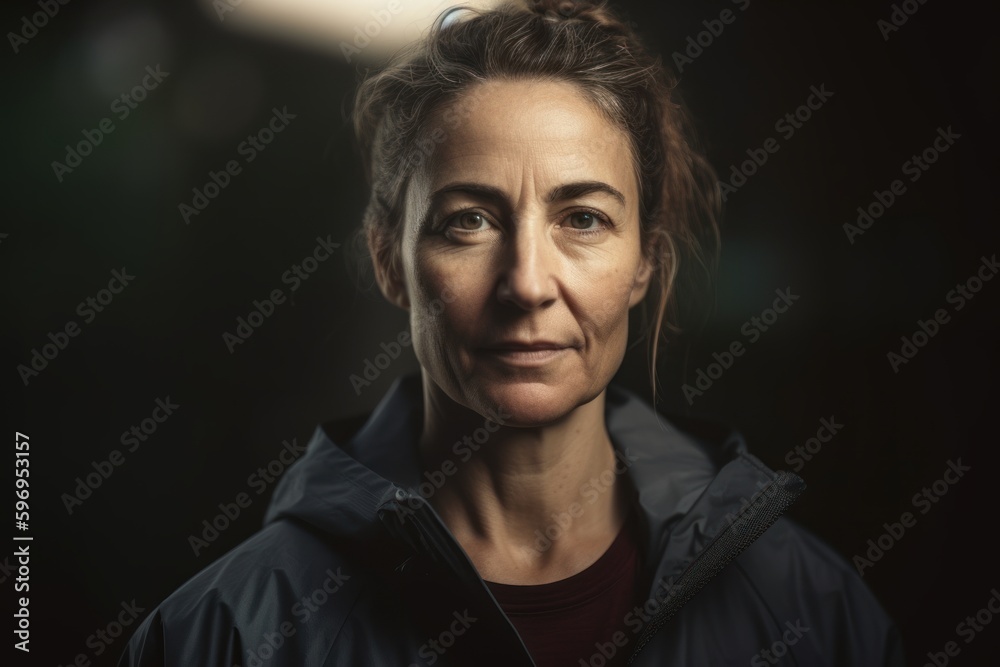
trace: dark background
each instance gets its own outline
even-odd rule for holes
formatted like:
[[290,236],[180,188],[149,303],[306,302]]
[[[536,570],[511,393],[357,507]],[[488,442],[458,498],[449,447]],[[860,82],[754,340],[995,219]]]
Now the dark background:
[[[98,658],[88,637],[114,620],[125,601],[150,610],[175,588],[257,530],[274,484],[256,496],[247,477],[279,456],[284,439],[306,443],[317,422],[370,410],[398,374],[418,368],[410,350],[357,395],[348,379],[408,324],[357,272],[347,245],[365,203],[364,186],[345,116],[358,72],[334,51],[322,53],[229,30],[192,2],[78,2],[67,4],[17,53],[3,45],[5,189],[0,258],[4,289],[2,338],[9,395],[3,406],[7,440],[16,429],[31,437],[31,655],[13,664],[62,665],[84,652],[97,666],[114,664],[134,624]],[[959,458],[973,468],[866,573],[864,578],[902,629],[912,665],[954,640],[962,649],[954,664],[983,665],[1000,654],[1000,623],[992,623],[968,646],[954,633],[958,622],[982,608],[999,582],[996,545],[995,431],[999,280],[990,282],[959,312],[945,295],[997,251],[995,25],[981,3],[929,0],[886,42],[875,23],[891,14],[891,3],[753,3],[743,12],[730,2],[617,3],[667,61],[726,7],[737,17],[683,72],[682,85],[721,177],[771,136],[782,146],[728,201],[716,295],[706,326],[670,346],[661,367],[660,410],[708,418],[741,429],[754,452],[773,468],[788,468],[784,455],[816,434],[820,418],[832,416],[845,427],[800,471],[810,488],[789,513],[850,559],[912,507],[911,498]],[[343,246],[231,355],[221,337],[275,287],[290,293],[280,276],[328,235]],[[680,386],[737,339],[748,351],[690,406]],[[240,159],[244,170],[186,226],[177,208],[231,159]],[[908,189],[865,233],[849,243],[842,226],[899,177]],[[941,307],[952,319],[896,374],[885,357]],[[196,557],[187,538],[245,490],[254,503]],[[105,116],[117,128],[60,183],[50,167]],[[26,387],[16,370],[72,319],[82,330]],[[237,154],[237,145],[268,122],[274,106],[297,116],[250,165]],[[69,515],[61,498],[116,448],[125,462]],[[118,438],[167,397],[181,406],[135,452],[125,452]],[[949,126],[962,137],[913,184],[900,166]],[[835,95],[790,139],[783,139],[773,125],[822,84]],[[110,101],[132,88],[158,62],[170,75],[123,121],[109,111]],[[87,325],[76,305],[106,286],[112,270],[125,267],[136,279]],[[739,329],[771,304],[779,287],[801,299],[752,345]],[[649,397],[643,346],[632,349],[618,381]],[[35,3],[5,3],[0,28],[15,32]],[[6,600],[13,606],[13,576],[0,572]]]

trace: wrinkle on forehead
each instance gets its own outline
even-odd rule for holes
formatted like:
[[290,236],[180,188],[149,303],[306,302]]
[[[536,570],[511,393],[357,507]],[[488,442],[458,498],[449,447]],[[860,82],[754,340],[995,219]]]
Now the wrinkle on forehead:
[[[531,169],[533,165],[560,175],[564,181],[597,180],[609,182],[634,200],[639,196],[634,161],[628,136],[609,121],[579,87],[570,82],[545,80],[484,81],[466,95],[476,95],[474,109],[446,133],[443,141],[435,145],[426,167],[431,177],[424,183],[432,189],[453,180],[468,180],[472,172],[482,177],[502,175],[512,169]],[[440,123],[449,106],[438,111],[430,126]],[[452,104],[460,109],[461,99]]]

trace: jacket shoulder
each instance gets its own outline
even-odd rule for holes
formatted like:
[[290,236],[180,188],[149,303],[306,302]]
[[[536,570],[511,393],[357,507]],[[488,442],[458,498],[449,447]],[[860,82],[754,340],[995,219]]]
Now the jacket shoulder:
[[[348,573],[343,552],[299,522],[283,520],[271,523],[197,573],[161,602],[135,631],[121,657],[118,667],[226,667],[252,663],[253,656],[275,655],[268,662],[269,667],[322,663],[318,658],[329,647],[357,597],[360,582]],[[287,641],[296,634],[297,641]]]
[[808,628],[806,644],[812,645],[819,656],[843,656],[851,658],[844,664],[867,665],[903,665],[901,639],[895,626],[875,596],[849,562],[811,532],[787,517],[782,517],[733,563],[737,572],[750,583],[756,594],[780,624],[797,622]]

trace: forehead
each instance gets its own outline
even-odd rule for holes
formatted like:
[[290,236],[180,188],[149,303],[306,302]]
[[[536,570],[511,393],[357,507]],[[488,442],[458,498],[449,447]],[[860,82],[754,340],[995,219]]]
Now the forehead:
[[576,84],[560,81],[524,80],[515,81],[495,80],[477,85],[456,101],[436,112],[429,123],[433,152],[427,163],[426,177],[432,187],[452,180],[476,178],[490,180],[525,176],[524,170],[530,170],[534,178],[549,182],[581,180],[602,180],[633,196],[636,188],[633,157],[627,135],[609,120]]

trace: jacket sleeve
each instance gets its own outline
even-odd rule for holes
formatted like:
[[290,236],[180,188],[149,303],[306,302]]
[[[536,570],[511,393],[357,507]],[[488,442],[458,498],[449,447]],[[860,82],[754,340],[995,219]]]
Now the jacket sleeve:
[[[243,650],[240,635],[225,605],[218,604],[209,598],[203,598],[191,606],[169,599],[154,610],[136,630],[126,646],[116,667],[231,667],[244,664]],[[272,662],[272,667],[277,667],[281,662]]]
[[118,662],[117,667],[165,667],[164,656],[162,617],[159,609],[155,609],[135,631],[126,646]]
[[783,519],[773,526],[773,538],[777,538],[769,557],[778,572],[795,585],[782,587],[775,581],[771,585],[784,592],[771,597],[783,614],[801,613],[803,620],[811,629],[800,647],[808,664],[850,665],[860,667],[904,667],[904,651],[901,636],[896,626],[867,584],[848,561],[812,533],[787,519]]
[[832,549],[810,533],[801,529],[804,540],[817,552],[816,559],[826,563],[829,569],[835,571],[830,576],[840,581],[843,588],[842,603],[832,609],[826,620],[831,628],[831,637],[839,634],[847,640],[843,649],[851,652],[853,656],[851,664],[879,667],[904,667],[905,661],[903,643],[899,630],[863,579],[848,562]]
[[905,652],[901,636],[895,624],[891,623],[886,638],[886,655],[884,663],[887,667],[905,667]]

